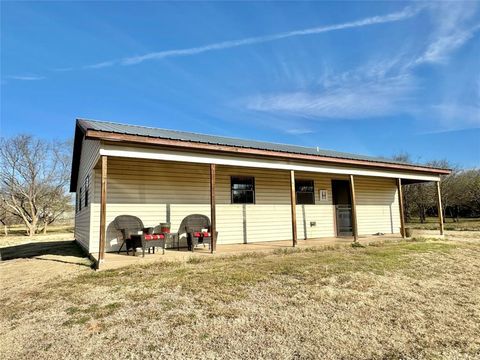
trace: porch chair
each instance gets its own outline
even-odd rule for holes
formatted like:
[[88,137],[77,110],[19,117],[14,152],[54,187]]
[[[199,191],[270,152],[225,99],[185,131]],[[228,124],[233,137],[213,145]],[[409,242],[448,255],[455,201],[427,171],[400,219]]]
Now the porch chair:
[[120,215],[115,218],[113,222],[115,228],[121,237],[122,243],[118,251],[119,254],[125,244],[127,255],[128,255],[131,248],[133,251],[133,255],[135,256],[137,247],[142,247],[143,258],[145,255],[145,248],[149,251],[153,246],[153,252],[155,251],[155,247],[161,247],[164,255],[165,253],[165,235],[161,233],[155,234],[153,233],[154,227],[144,227],[143,222],[137,217],[129,215]]
[[[179,228],[178,235],[178,242],[181,235],[186,233],[187,237],[187,243],[188,251],[193,251],[196,246],[200,244],[209,244],[209,251],[212,245],[211,242],[211,225],[210,220],[207,216],[199,214],[193,214],[189,215],[183,219]],[[216,232],[217,237],[219,232]],[[201,231],[206,229],[208,231]]]

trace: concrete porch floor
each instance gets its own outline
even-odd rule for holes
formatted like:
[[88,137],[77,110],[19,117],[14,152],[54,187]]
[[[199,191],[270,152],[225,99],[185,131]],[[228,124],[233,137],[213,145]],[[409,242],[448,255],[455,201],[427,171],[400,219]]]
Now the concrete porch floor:
[[[100,270],[108,270],[136,264],[147,264],[159,261],[176,261],[185,262],[193,257],[216,256],[229,256],[251,252],[271,252],[277,249],[285,249],[292,248],[292,240],[260,242],[245,244],[221,244],[217,245],[217,251],[212,255],[208,250],[208,246],[204,247],[198,245],[194,252],[190,252],[185,249],[175,250],[177,249],[166,249],[164,256],[159,248],[154,254],[145,253],[145,257],[142,257],[142,251],[137,251],[136,256],[128,255],[124,252],[119,254],[115,252],[105,253],[105,261],[100,265]],[[329,246],[349,246],[353,241],[353,237],[344,237],[340,238],[323,238],[302,240],[298,240],[297,248],[319,248]],[[393,240],[400,240],[401,236],[397,234],[387,234],[389,235],[360,236],[359,243],[366,244],[380,241]],[[96,259],[98,254],[92,254]]]

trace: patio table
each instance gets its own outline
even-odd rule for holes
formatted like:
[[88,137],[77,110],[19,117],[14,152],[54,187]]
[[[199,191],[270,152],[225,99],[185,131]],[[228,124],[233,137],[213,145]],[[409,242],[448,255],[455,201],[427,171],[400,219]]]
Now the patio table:
[[[153,255],[155,252],[155,247],[162,247],[162,254],[165,254],[165,245],[168,240],[175,241],[176,233],[165,233],[159,232],[161,233],[155,233],[151,235],[163,235],[164,239],[152,240],[145,241],[148,248],[148,252],[150,253],[150,249],[153,248]],[[129,247],[134,249],[134,256],[136,247],[142,247],[142,235],[131,235],[130,241],[133,243],[127,244],[127,248]],[[143,256],[146,254],[143,248]]]

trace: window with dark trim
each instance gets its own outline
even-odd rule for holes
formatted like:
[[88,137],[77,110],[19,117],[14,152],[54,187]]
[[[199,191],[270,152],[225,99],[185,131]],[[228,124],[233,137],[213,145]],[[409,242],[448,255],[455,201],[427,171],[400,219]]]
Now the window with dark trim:
[[89,202],[89,176],[88,174],[85,178],[84,186],[85,192],[85,207],[87,207]]
[[295,180],[296,202],[298,204],[315,204],[315,200],[314,181],[312,180],[304,180],[297,179]]
[[82,187],[80,187],[79,194],[79,200],[78,198],[79,207],[78,211],[81,211],[82,207]]
[[231,204],[255,204],[255,184],[254,177],[238,176],[231,176]]

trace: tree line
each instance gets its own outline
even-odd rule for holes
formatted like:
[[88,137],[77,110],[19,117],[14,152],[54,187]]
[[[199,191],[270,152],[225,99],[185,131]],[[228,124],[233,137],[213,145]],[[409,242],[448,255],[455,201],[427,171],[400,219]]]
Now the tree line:
[[[442,176],[440,184],[443,216],[445,221],[447,217],[451,218],[454,222],[458,222],[460,217],[480,217],[480,169],[462,169],[450,163],[446,160],[439,160],[425,163],[424,165],[440,168],[451,169],[451,174]],[[426,221],[427,216],[437,216],[439,211],[437,201],[437,193],[436,184],[431,182],[426,182],[422,183],[403,185],[404,205],[404,210],[407,221],[417,218],[423,223]],[[406,162],[412,162],[409,154],[395,155],[394,160]]]

